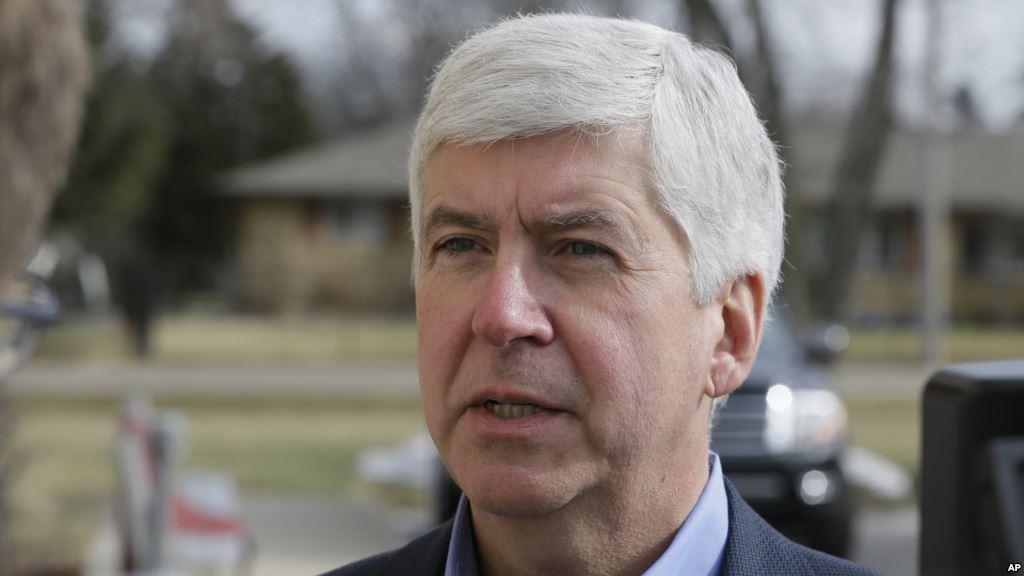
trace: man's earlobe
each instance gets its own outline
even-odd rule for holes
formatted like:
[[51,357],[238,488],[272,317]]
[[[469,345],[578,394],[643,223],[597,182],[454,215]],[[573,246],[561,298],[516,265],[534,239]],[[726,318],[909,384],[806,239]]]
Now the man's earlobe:
[[729,394],[737,388],[747,378],[755,359],[760,343],[766,306],[765,284],[761,274],[752,274],[734,280],[723,294],[722,298],[717,304],[721,309],[723,328],[722,336],[713,353],[710,375],[710,396],[717,397]]

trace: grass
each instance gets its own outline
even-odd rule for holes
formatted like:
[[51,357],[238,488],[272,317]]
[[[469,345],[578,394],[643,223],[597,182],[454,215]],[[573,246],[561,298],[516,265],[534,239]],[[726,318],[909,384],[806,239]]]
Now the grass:
[[[1024,326],[983,328],[966,326],[953,328],[948,332],[943,344],[948,362],[964,362],[1020,358],[1024,357]],[[852,330],[849,348],[844,355],[844,360],[852,362],[916,362],[920,357],[920,336],[913,328],[880,330]]]
[[[305,316],[256,317],[171,315],[163,317],[153,330],[153,362],[198,365],[241,363],[309,365],[393,362],[414,363],[416,358],[417,337],[414,319],[401,317]],[[49,329],[43,334],[37,356],[45,359],[69,361],[97,361],[124,360],[131,355],[122,325],[109,318],[68,322]]]
[[882,455],[898,464],[913,474],[918,471],[920,460],[920,404],[916,401],[889,402],[885,401],[856,401],[847,403],[850,419],[851,443]]
[[[187,417],[188,451],[185,469],[216,469],[231,472],[245,493],[270,492],[285,494],[330,494],[364,492],[368,489],[355,475],[354,456],[369,446],[389,445],[424,429],[419,401],[413,398],[356,397],[324,400],[248,400],[169,398],[157,400],[160,407],[179,411]],[[19,400],[15,401],[20,417],[14,447],[27,458],[15,490],[17,536],[26,548],[54,559],[57,550],[79,550],[105,511],[114,489],[112,445],[118,406],[111,400]],[[919,413],[917,403],[853,402],[849,404],[854,443],[879,453],[915,472],[919,462]]]
[[17,404],[18,423],[13,440],[15,453],[18,458],[12,497],[13,511],[13,538],[23,554],[52,561],[69,561],[68,551],[78,550],[102,517],[105,501],[113,487],[112,464],[109,451],[110,440],[113,436],[113,410],[94,404],[67,406],[31,407]]
[[[161,318],[154,331],[152,360],[165,363],[204,365],[239,363],[313,365],[389,362],[410,363],[415,362],[417,339],[413,317],[362,317],[334,315],[277,317],[168,315]],[[43,336],[38,356],[44,359],[71,361],[100,361],[123,360],[129,357],[129,348],[120,325],[112,319],[86,321],[71,321],[48,330]],[[1024,357],[1024,325],[984,328],[965,326],[951,328],[945,340],[948,361],[957,362]],[[918,360],[920,346],[918,333],[911,328],[880,330],[854,329],[849,348],[842,358],[849,362],[914,362]]]
[[[157,402],[160,407],[179,411],[187,417],[188,452],[184,469],[213,469],[231,472],[243,493],[266,492],[293,494],[354,493],[369,489],[355,476],[354,457],[369,446],[392,444],[425,428],[418,399],[356,398],[345,399],[284,401],[163,399]],[[118,407],[112,400],[19,400],[15,401],[20,420],[14,439],[15,450],[25,458],[14,488],[15,515],[14,532],[23,554],[36,559],[74,561],[108,509],[115,486],[112,448]]]

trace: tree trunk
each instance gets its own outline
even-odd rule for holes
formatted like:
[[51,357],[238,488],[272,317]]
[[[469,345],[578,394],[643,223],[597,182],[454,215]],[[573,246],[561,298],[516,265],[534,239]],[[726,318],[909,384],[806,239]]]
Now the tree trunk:
[[897,0],[885,0],[882,24],[874,66],[867,86],[846,130],[844,146],[837,168],[828,210],[829,254],[826,271],[822,278],[821,311],[825,318],[840,321],[849,320],[851,287],[857,267],[859,242],[862,231],[868,223],[870,203],[878,171],[884,156],[891,122],[890,109],[892,65],[895,36],[895,15]]
[[726,49],[731,54],[734,50],[734,45],[726,27],[715,11],[710,0],[684,0],[683,5],[689,17],[689,31],[691,39],[695,42],[706,45],[716,45]]

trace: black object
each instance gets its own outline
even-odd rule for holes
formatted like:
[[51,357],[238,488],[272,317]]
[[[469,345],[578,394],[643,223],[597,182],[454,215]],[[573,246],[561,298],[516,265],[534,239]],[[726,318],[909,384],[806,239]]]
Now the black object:
[[921,522],[920,573],[937,576],[1006,573],[1008,565],[1024,559],[1024,509],[1021,504],[1024,488],[1024,360],[953,365],[933,375],[924,390],[921,477]]

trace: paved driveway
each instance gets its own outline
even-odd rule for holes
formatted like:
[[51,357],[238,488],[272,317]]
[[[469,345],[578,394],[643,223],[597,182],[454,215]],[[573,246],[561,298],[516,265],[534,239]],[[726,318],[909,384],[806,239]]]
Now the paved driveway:
[[389,517],[381,515],[379,508],[367,502],[360,502],[340,497],[336,499],[264,496],[260,497],[249,496],[244,498],[243,513],[247,524],[254,533],[257,543],[256,561],[253,576],[314,575],[377,552],[394,548],[405,543],[409,539],[389,524]]

